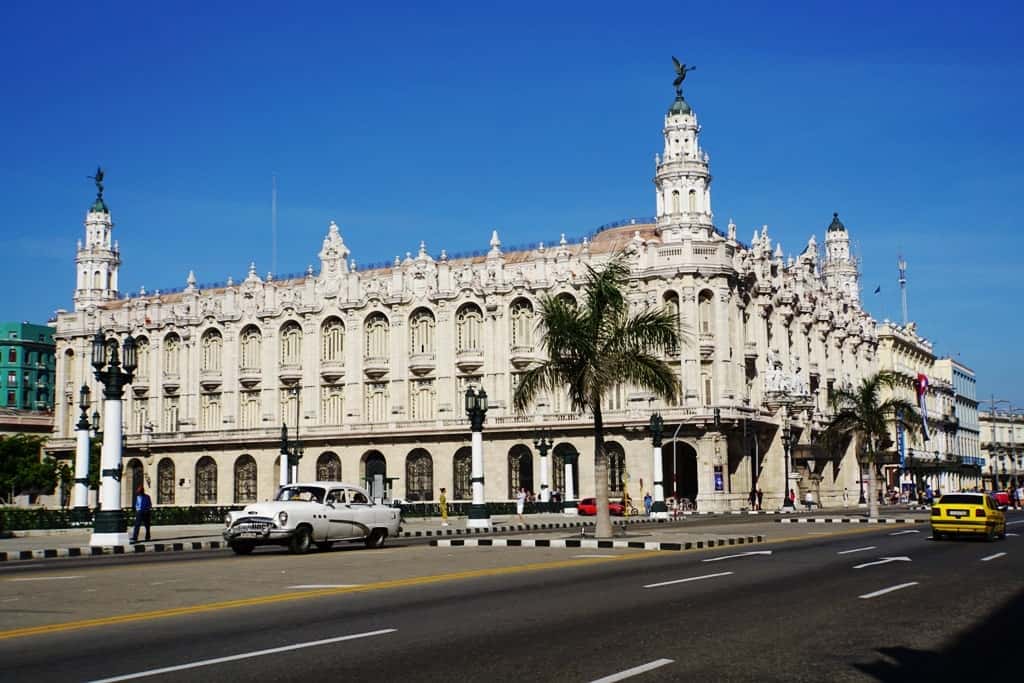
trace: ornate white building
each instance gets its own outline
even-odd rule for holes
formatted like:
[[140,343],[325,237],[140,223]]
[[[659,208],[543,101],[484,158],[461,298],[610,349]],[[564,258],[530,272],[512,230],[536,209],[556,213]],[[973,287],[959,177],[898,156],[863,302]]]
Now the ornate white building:
[[[425,244],[387,267],[358,270],[337,226],[331,221],[319,252],[319,268],[294,279],[261,278],[252,264],[244,281],[200,288],[191,272],[184,290],[122,296],[118,289],[119,258],[109,209],[100,197],[85,216],[86,242],[79,249],[75,311],[57,314],[58,402],[53,453],[69,458],[74,448],[75,397],[82,382],[100,395],[88,364],[90,338],[98,330],[139,339],[139,369],[125,401],[127,501],[136,481],[150,484],[157,505],[232,504],[272,497],[278,481],[280,425],[298,426],[305,454],[299,465],[299,479],[323,477],[361,482],[382,473],[391,481],[390,495],[410,500],[433,500],[444,486],[453,500],[470,498],[470,433],[462,402],[466,387],[482,384],[492,401],[484,429],[486,499],[508,500],[519,485],[539,491],[541,466],[534,440],[542,431],[553,440],[552,488],[564,489],[562,460],[567,452],[580,452],[578,495],[594,495],[591,416],[574,414],[564,393],[543,396],[525,416],[514,413],[510,400],[522,371],[539,357],[538,298],[549,295],[578,299],[586,265],[600,267],[614,251],[627,251],[632,273],[628,293],[634,307],[666,306],[678,312],[685,342],[666,357],[682,384],[680,403],[670,406],[626,385],[607,398],[605,409],[612,493],[641,498],[655,479],[664,480],[667,494],[693,498],[701,509],[739,509],[754,486],[764,490],[766,506],[777,505],[785,488],[811,489],[828,504],[857,487],[857,466],[851,446],[834,460],[810,445],[824,424],[829,390],[876,370],[876,322],[860,307],[857,264],[851,256],[849,234],[835,215],[827,230],[823,255],[812,235],[798,257],[788,256],[763,226],[747,246],[739,241],[731,221],[725,234],[713,227],[708,156],[700,146],[697,116],[679,94],[664,117],[664,150],[655,158],[655,218],[610,225],[578,242],[561,241],[522,251],[504,251],[496,231],[485,255],[461,258],[429,254]],[[648,422],[653,410],[665,417],[664,472],[653,473]],[[795,436],[788,486],[784,482],[783,425]]]

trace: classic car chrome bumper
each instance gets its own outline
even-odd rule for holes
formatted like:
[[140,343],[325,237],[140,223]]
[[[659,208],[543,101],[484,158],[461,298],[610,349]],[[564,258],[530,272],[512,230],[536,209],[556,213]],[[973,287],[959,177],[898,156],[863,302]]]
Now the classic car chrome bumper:
[[270,525],[258,525],[247,524],[243,522],[225,529],[222,534],[227,543],[237,539],[242,539],[260,543],[288,541],[295,533],[295,529],[285,529]]

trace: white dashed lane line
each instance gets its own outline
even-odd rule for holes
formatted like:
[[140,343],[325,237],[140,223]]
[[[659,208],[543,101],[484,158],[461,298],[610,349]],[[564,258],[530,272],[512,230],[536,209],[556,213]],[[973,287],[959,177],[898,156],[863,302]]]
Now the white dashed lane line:
[[57,576],[35,577],[15,578],[7,579],[7,581],[12,582],[48,581],[59,580],[70,580],[82,578],[81,574],[72,576]]
[[697,576],[645,585],[642,587],[646,589],[696,581],[731,575],[734,573],[730,571],[706,575]]
[[1006,551],[998,553],[981,558],[980,561],[985,562],[1002,557],[1007,555]]
[[835,554],[842,555],[855,553],[876,549],[876,546],[869,546],[865,547],[857,548],[841,551],[839,551]]
[[904,530],[902,531],[894,532],[889,534],[889,536],[897,536],[909,534],[917,534],[921,532],[918,530]]
[[918,585],[918,582],[907,582],[909,583],[900,584],[876,591],[858,596],[861,599],[870,599],[896,591],[913,586]]
[[674,660],[668,659],[658,659],[643,665],[637,666],[593,681],[590,683],[613,683],[642,674],[668,664],[673,663]]

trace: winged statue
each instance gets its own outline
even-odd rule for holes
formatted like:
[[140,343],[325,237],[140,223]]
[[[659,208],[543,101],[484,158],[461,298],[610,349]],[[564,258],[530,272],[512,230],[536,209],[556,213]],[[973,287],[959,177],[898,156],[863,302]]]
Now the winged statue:
[[94,176],[89,176],[86,178],[94,180],[98,191],[98,196],[102,196],[103,192],[103,186],[104,172],[102,168],[98,166],[96,172]]
[[673,83],[676,90],[677,94],[681,96],[681,87],[687,73],[696,69],[696,66],[690,66],[683,64],[674,56],[672,58],[677,76]]

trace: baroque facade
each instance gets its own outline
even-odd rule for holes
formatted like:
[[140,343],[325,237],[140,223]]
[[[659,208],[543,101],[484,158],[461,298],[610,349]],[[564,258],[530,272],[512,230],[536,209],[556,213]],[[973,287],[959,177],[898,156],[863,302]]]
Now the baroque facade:
[[[51,453],[68,458],[74,450],[75,397],[82,382],[100,395],[88,364],[90,339],[96,331],[138,338],[139,370],[126,396],[125,503],[137,482],[150,485],[157,505],[230,504],[270,498],[277,489],[281,424],[298,431],[305,454],[299,465],[299,479],[322,477],[362,483],[381,473],[389,483],[388,495],[409,500],[434,500],[443,486],[453,501],[470,498],[470,435],[462,398],[468,386],[483,386],[491,399],[484,432],[486,499],[509,500],[518,487],[540,490],[540,456],[533,442],[542,432],[553,441],[550,487],[564,490],[564,455],[579,451],[577,495],[594,495],[591,418],[574,412],[562,391],[542,397],[525,415],[513,412],[511,398],[521,373],[540,356],[539,297],[579,298],[586,266],[600,267],[613,253],[626,252],[632,273],[627,292],[633,307],[666,306],[677,312],[685,342],[666,355],[683,389],[678,404],[668,405],[633,387],[621,386],[604,405],[612,496],[627,492],[637,501],[661,479],[667,495],[690,498],[703,510],[740,509],[754,486],[763,489],[766,506],[778,505],[785,490],[811,491],[826,504],[841,501],[844,490],[857,487],[858,467],[852,446],[831,457],[813,446],[827,421],[829,391],[876,370],[878,343],[875,321],[860,306],[858,270],[846,228],[835,214],[826,231],[823,249],[812,235],[798,256],[787,256],[765,225],[744,245],[731,221],[724,233],[713,225],[709,158],[700,144],[697,116],[678,92],[664,119],[664,148],[655,158],[655,218],[626,221],[572,243],[566,241],[506,252],[494,231],[486,254],[463,258],[429,254],[424,243],[389,267],[358,269],[337,225],[331,221],[319,252],[319,269],[294,279],[261,278],[252,264],[245,280],[201,288],[191,272],[183,291],[122,295],[118,290],[119,255],[110,211],[101,194],[85,216],[85,243],[79,245],[74,311],[59,311],[56,323],[58,404]],[[648,421],[654,410],[664,417],[663,472],[653,472]],[[789,428],[796,444],[787,465],[782,433]]]

